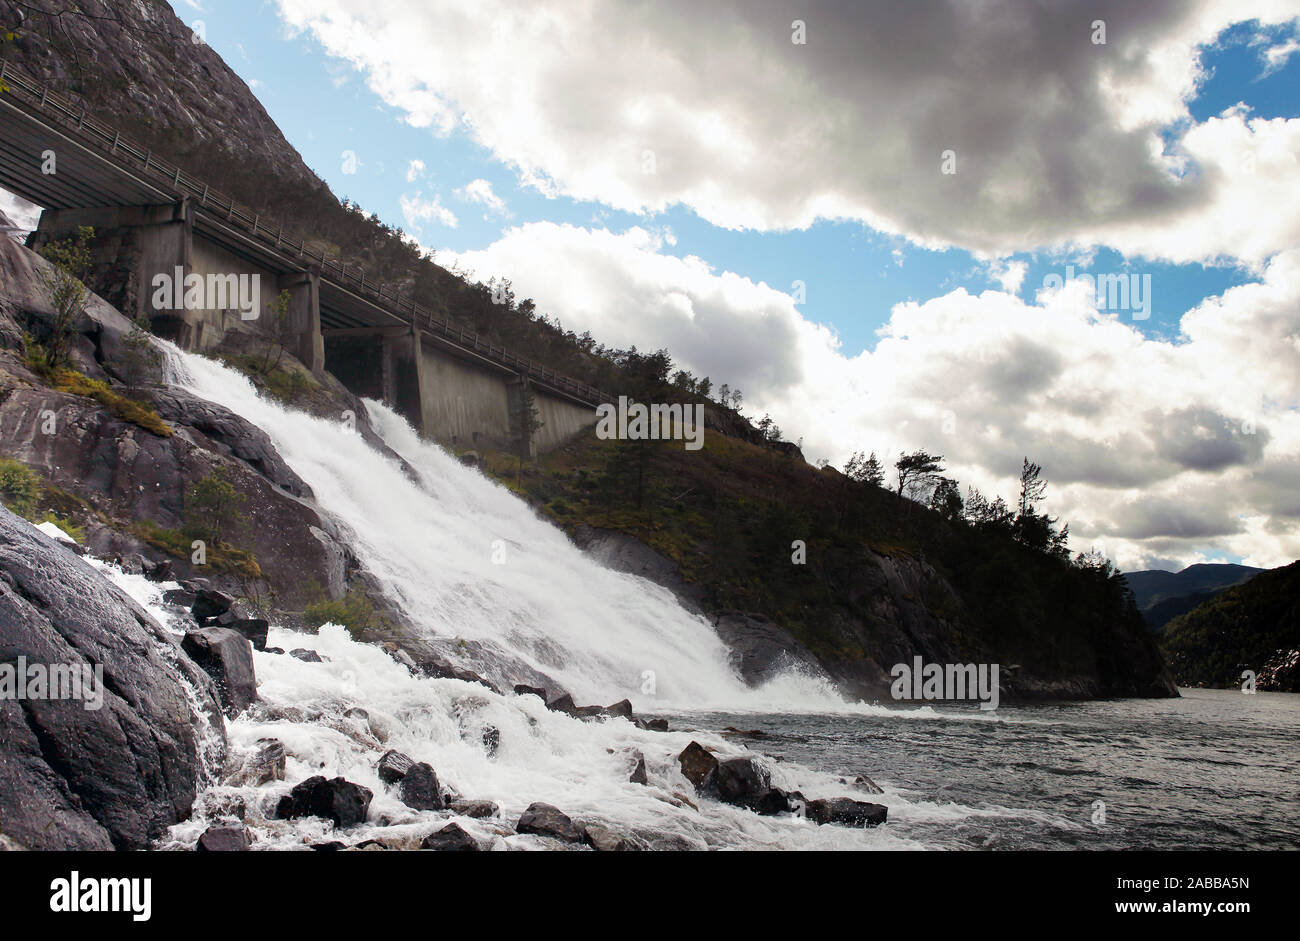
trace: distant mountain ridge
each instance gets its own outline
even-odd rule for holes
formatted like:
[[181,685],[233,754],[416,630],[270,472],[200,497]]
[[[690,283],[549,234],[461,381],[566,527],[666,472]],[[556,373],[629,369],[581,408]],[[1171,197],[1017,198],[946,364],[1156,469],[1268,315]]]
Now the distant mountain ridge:
[[1133,592],[1138,608],[1151,629],[1158,630],[1175,617],[1190,611],[1221,592],[1246,582],[1267,570],[1243,565],[1222,563],[1194,564],[1176,573],[1160,570],[1147,570],[1124,574],[1128,585]]
[[1300,560],[1287,566],[1263,572],[1246,583],[1225,590],[1193,610],[1170,621],[1158,639],[1179,685],[1230,687],[1242,685],[1244,670],[1256,674],[1259,691],[1300,692]]

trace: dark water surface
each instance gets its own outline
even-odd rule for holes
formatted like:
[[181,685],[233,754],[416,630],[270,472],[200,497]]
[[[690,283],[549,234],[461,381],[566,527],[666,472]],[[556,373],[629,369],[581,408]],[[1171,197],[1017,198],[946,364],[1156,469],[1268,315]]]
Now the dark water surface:
[[702,727],[760,729],[764,737],[736,739],[765,754],[849,777],[865,773],[886,789],[890,827],[899,835],[936,849],[1300,849],[1300,695],[1184,689],[1179,700],[1131,700],[1003,706],[990,713],[946,707],[919,711],[877,710],[875,715],[823,716],[692,715],[688,719]]

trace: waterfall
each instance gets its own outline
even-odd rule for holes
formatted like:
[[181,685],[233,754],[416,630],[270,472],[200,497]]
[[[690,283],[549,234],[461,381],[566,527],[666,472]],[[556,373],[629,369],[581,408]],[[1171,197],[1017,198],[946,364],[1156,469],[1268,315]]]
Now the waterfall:
[[346,414],[334,422],[285,408],[260,396],[245,377],[211,360],[171,348],[169,377],[193,394],[225,406],[267,432],[288,464],[312,487],[319,507],[347,532],[354,553],[418,630],[429,637],[477,642],[502,649],[559,682],[579,702],[605,705],[627,697],[639,711],[708,710],[835,710],[845,706],[823,681],[790,674],[756,690],[748,688],[729,665],[728,651],[708,621],[684,609],[668,591],[641,578],[607,569],[583,554],[557,527],[539,518],[523,500],[433,444],[423,441],[405,421],[379,402],[365,402],[373,427],[417,472],[419,482],[411,480],[397,461],[366,444]]

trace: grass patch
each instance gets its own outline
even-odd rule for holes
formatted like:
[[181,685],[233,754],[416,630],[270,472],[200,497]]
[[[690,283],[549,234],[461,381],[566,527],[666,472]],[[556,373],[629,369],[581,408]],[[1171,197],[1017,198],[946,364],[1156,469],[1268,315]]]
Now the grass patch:
[[165,423],[151,406],[126,397],[112,390],[106,382],[89,378],[77,371],[69,368],[48,369],[30,356],[26,365],[48,382],[53,390],[94,399],[117,419],[133,424],[161,437],[170,437],[175,430]]
[[[166,529],[150,520],[139,520],[132,524],[132,532],[149,545],[176,558],[190,558],[193,538],[180,530]],[[251,578],[262,578],[262,572],[253,554],[223,542],[206,544],[206,562],[219,571]]]

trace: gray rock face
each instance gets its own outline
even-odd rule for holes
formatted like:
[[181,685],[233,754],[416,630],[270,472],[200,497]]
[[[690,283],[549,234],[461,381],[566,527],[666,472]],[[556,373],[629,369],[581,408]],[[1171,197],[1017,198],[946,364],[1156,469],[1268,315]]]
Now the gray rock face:
[[817,677],[826,675],[815,655],[783,628],[759,614],[726,613],[720,616],[715,625],[718,635],[731,649],[731,663],[748,684],[758,685],[791,667]]
[[102,668],[102,708],[86,709],[87,699],[0,698],[0,824],[6,835],[29,849],[141,849],[190,813],[202,773],[200,718],[192,715],[185,685],[194,689],[224,748],[224,729],[212,680],[192,663],[166,631],[141,608],[80,558],[0,506],[0,663],[19,663]]
[[161,417],[170,423],[186,425],[205,436],[220,451],[240,459],[282,490],[295,496],[309,498],[313,496],[309,487],[283,460],[265,432],[222,406],[196,397],[179,388],[150,390],[150,400]]
[[251,643],[241,633],[225,628],[202,628],[187,633],[182,643],[184,649],[196,663],[212,676],[223,708],[228,715],[235,715],[257,700],[256,681],[253,664]]

